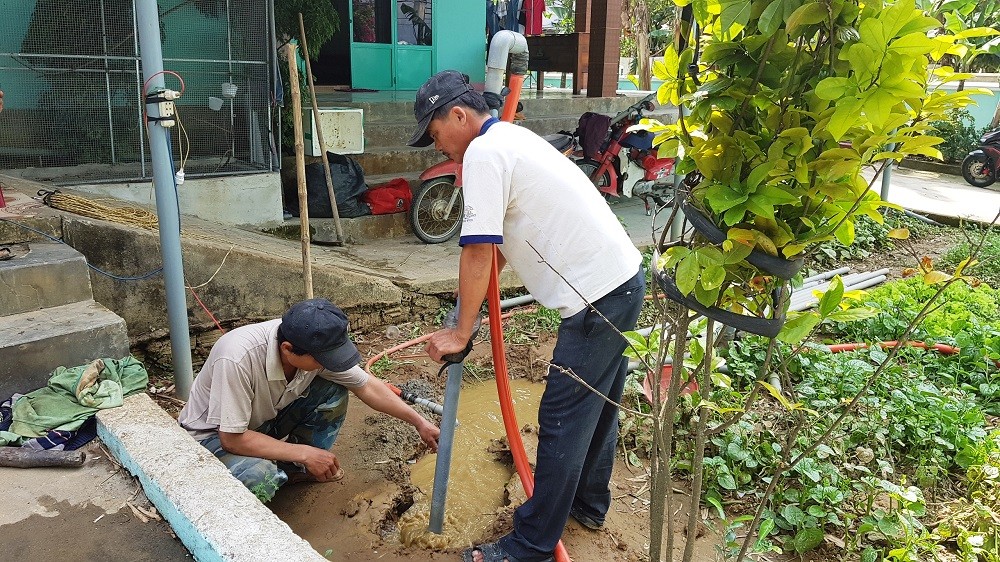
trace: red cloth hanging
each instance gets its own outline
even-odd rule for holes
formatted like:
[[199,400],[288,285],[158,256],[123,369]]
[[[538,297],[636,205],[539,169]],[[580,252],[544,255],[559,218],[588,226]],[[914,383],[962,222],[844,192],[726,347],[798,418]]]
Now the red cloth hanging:
[[525,35],[540,35],[542,32],[542,18],[546,8],[544,0],[524,0],[523,8],[525,11]]

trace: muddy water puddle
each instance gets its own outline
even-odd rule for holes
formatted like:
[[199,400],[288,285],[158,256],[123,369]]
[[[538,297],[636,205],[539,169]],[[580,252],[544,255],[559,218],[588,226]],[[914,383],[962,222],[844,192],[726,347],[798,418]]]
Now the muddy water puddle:
[[[437,549],[463,547],[470,544],[488,530],[495,518],[497,509],[505,506],[505,486],[515,472],[512,467],[499,461],[487,450],[493,439],[500,439],[505,435],[495,381],[463,386],[460,397],[457,417],[459,424],[455,435],[447,494],[443,534],[435,534],[427,531],[437,454],[424,456],[411,469],[411,483],[421,491],[414,499],[414,504],[399,520],[400,541],[406,546]],[[537,411],[544,385],[523,380],[511,380],[510,385],[518,426],[537,425]]]

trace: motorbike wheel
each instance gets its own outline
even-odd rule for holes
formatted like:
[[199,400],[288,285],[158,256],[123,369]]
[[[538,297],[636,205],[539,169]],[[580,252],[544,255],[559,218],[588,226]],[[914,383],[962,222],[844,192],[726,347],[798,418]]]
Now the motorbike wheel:
[[965,158],[962,164],[962,174],[964,178],[969,184],[979,187],[985,187],[994,183],[995,179],[993,172],[993,163],[987,155],[981,153],[979,154],[971,154]]
[[464,213],[464,200],[460,188],[454,184],[454,176],[430,179],[422,183],[413,198],[410,210],[411,225],[414,233],[419,239],[428,244],[442,243],[450,239],[459,231]]
[[611,183],[610,173],[606,172],[595,180],[594,175],[600,167],[599,163],[593,160],[587,159],[583,159],[576,162],[578,167],[594,184],[598,189],[608,187]]

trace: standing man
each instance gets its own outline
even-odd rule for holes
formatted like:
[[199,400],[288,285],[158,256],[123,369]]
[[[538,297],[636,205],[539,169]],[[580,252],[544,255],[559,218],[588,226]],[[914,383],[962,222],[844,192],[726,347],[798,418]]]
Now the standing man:
[[393,394],[386,385],[359,367],[360,353],[348,337],[348,317],[327,299],[311,299],[294,304],[280,319],[239,327],[223,335],[214,345],[191,390],[189,399],[178,419],[181,426],[222,461],[232,474],[264,502],[269,501],[280,486],[290,481],[338,481],[345,475],[332,451],[347,412],[349,390],[374,409],[413,424],[426,446],[435,451],[440,430]]
[[538,415],[540,429],[534,495],[515,511],[513,531],[496,542],[466,550],[464,560],[495,562],[530,562],[550,560],[569,515],[591,530],[602,526],[611,500],[609,485],[617,442],[618,409],[562,372],[569,369],[614,402],[620,401],[626,376],[625,340],[616,332],[634,329],[646,290],[640,255],[615,216],[586,176],[569,160],[532,131],[490,117],[484,98],[456,71],[443,71],[431,77],[417,92],[414,111],[419,125],[409,145],[426,146],[433,143],[440,152],[462,165],[464,216],[460,241],[459,299],[463,303],[457,328],[436,331],[426,347],[433,360],[465,348],[488,287],[494,243],[501,249],[499,268],[510,262],[526,287],[541,304],[559,311],[562,319]]

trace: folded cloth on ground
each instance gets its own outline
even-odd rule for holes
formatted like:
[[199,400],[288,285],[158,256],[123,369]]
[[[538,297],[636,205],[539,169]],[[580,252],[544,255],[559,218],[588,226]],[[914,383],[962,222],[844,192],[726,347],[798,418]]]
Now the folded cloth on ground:
[[148,382],[148,375],[142,364],[132,356],[118,360],[106,358],[95,360],[89,364],[71,368],[58,367],[52,374],[46,387],[36,390],[18,398],[13,402],[11,423],[8,431],[0,433],[0,445],[10,444],[9,433],[26,438],[46,437],[51,430],[78,432],[86,420],[99,410],[121,406],[124,397],[144,390]]

